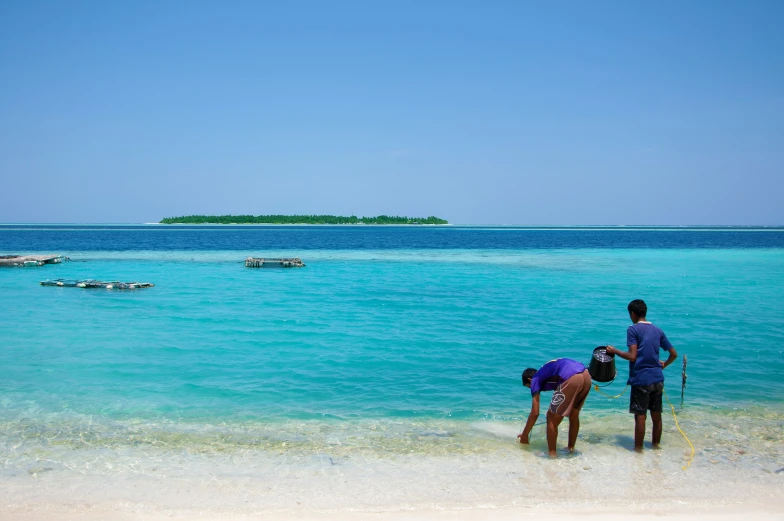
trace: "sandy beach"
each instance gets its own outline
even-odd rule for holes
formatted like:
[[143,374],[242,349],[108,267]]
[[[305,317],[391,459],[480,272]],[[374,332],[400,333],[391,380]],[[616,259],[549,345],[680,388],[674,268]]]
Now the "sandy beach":
[[487,519],[506,521],[525,519],[555,520],[570,519],[583,519],[589,521],[619,521],[631,519],[638,521],[654,521],[665,517],[672,521],[698,520],[727,521],[750,519],[761,521],[779,521],[784,519],[784,513],[781,506],[773,503],[767,505],[699,506],[687,504],[664,504],[647,507],[632,506],[625,509],[615,505],[596,504],[589,507],[558,507],[545,503],[537,506],[495,509],[430,510],[426,509],[410,511],[382,512],[364,511],[286,513],[282,512],[261,513],[189,512],[164,511],[156,512],[131,512],[103,505],[79,510],[71,510],[50,508],[34,509],[24,512],[0,513],[0,520],[32,521],[42,519],[61,521],[76,519],[91,521],[106,519],[121,521],[131,520],[148,521],[180,520],[201,521],[218,520],[222,521],[247,520],[270,521],[358,521],[362,520],[381,521],[473,521]]
[[40,461],[41,466],[4,476],[0,483],[0,520],[134,519],[145,520],[347,520],[375,519],[383,521],[411,520],[540,519],[586,518],[608,520],[661,518],[726,520],[753,517],[762,521],[783,519],[784,472],[776,472],[775,458],[760,453],[700,451],[689,470],[680,469],[688,456],[674,439],[670,447],[641,454],[584,443],[585,453],[553,460],[541,456],[541,441],[527,449],[510,442],[498,448],[450,455],[405,454],[389,455],[333,452],[331,456],[304,452],[233,452],[226,454],[201,454],[188,451],[119,447],[112,450],[80,451],[78,460],[66,455]]

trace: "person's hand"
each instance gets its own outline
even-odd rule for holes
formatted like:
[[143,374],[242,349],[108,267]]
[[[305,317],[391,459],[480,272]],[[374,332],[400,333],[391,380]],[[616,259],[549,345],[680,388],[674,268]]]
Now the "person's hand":
[[606,346],[605,347],[605,351],[607,355],[615,355],[615,349],[612,345],[608,345]]
[[529,444],[529,436],[525,434],[522,433],[517,436],[519,439],[521,444]]
[[666,363],[665,362],[660,360],[659,363],[661,366],[663,370],[666,366]]

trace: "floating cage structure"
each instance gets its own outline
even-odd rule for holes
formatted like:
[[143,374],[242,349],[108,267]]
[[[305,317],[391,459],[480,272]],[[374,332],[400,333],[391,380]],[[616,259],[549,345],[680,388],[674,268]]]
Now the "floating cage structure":
[[105,282],[91,279],[79,280],[56,279],[52,280],[41,281],[39,285],[46,286],[67,287],[90,288],[115,289],[128,290],[154,287],[155,284],[143,282],[119,282],[115,281],[109,282]]
[[305,264],[298,258],[260,258],[248,257],[245,261],[245,266],[252,268],[282,268],[305,267]]
[[47,264],[58,264],[71,260],[67,257],[62,255],[2,255],[0,258],[0,267],[38,267]]

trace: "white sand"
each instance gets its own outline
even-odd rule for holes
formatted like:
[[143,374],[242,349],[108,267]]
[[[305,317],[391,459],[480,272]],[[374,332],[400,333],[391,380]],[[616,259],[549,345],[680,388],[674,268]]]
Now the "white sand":
[[0,520],[201,520],[370,520],[388,521],[409,520],[542,519],[547,520],[581,518],[606,521],[626,519],[651,520],[656,518],[764,521],[784,519],[784,473],[730,460],[714,463],[700,457],[685,473],[669,456],[680,456],[680,451],[612,454],[612,460],[586,455],[552,461],[522,449],[500,458],[498,454],[464,455],[458,458],[415,455],[377,460],[292,459],[289,455],[233,454],[216,457],[184,453],[146,454],[156,467],[118,468],[123,460],[113,458],[111,468],[80,470],[41,467],[40,471],[0,476]]
[[28,521],[39,520],[61,521],[77,519],[87,521],[105,520],[174,521],[180,520],[199,521],[215,520],[220,521],[248,520],[271,521],[358,521],[362,520],[381,521],[472,521],[490,519],[500,521],[517,521],[521,519],[534,519],[544,521],[561,521],[571,519],[581,519],[587,521],[658,521],[664,517],[673,521],[699,520],[722,521],[780,521],[784,519],[784,508],[779,505],[739,505],[732,507],[696,507],[685,504],[663,504],[647,508],[631,507],[627,509],[599,504],[588,507],[557,508],[544,504],[538,506],[496,509],[429,510],[385,512],[310,512],[284,513],[280,512],[235,514],[222,512],[181,512],[171,511],[149,512],[129,512],[122,508],[112,508],[108,506],[98,506],[78,510],[46,508],[0,513],[0,520]]

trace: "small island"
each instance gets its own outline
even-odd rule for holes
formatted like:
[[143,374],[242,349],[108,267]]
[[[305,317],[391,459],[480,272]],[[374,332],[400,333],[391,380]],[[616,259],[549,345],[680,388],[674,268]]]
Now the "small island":
[[357,224],[386,225],[444,225],[449,224],[447,220],[432,216],[425,218],[380,215],[376,217],[369,217],[322,215],[222,215],[218,216],[200,215],[191,215],[187,216],[164,218],[159,224],[325,224],[334,225]]

